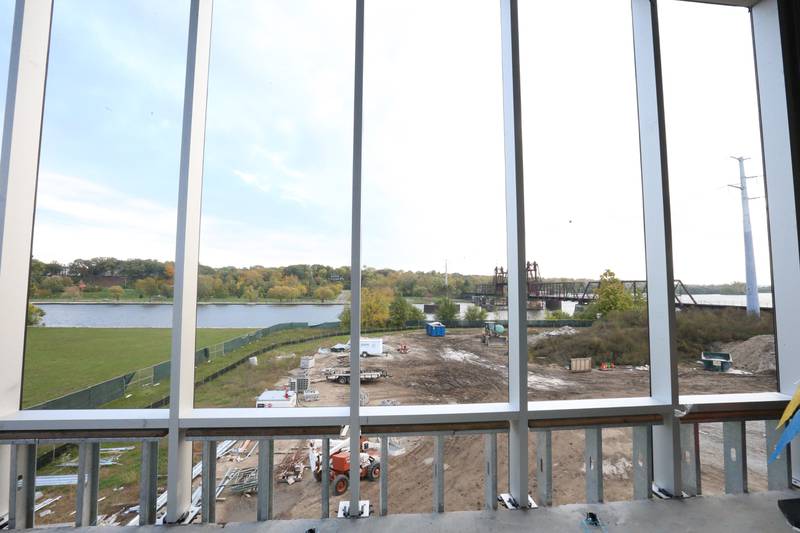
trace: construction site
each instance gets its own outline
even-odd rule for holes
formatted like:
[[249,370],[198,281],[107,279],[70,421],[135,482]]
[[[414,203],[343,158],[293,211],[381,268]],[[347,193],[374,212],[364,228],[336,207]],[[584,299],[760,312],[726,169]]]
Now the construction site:
[[[441,335],[421,329],[385,333],[364,341],[381,341],[362,352],[361,404],[382,406],[508,402],[508,333],[499,324],[489,323],[482,329],[443,328]],[[349,345],[323,339],[302,345],[302,351],[263,355],[196,389],[198,407],[257,407],[272,409],[347,405],[349,400]],[[389,457],[381,457],[379,438],[362,441],[362,498],[378,503],[380,476],[388,475],[389,513],[409,513],[429,511],[433,488],[434,438],[429,436],[389,437]],[[648,396],[650,383],[649,366],[618,366],[601,369],[597,361],[587,366],[528,363],[528,396],[531,401]],[[318,518],[321,508],[321,439],[274,440],[274,518]],[[681,394],[762,392],[775,390],[774,346],[761,337],[724,346],[734,355],[733,368],[727,372],[707,372],[699,362],[679,366]],[[220,441],[217,448],[217,522],[254,521],[256,514],[258,441]],[[445,510],[480,510],[483,504],[483,468],[484,440],[482,435],[461,435],[445,437]],[[553,504],[577,503],[585,500],[584,431],[565,430],[552,432]],[[632,496],[632,428],[604,428],[602,435],[605,501],[629,500]],[[703,494],[724,493],[721,424],[699,425]],[[49,502],[36,517],[41,524],[70,522],[74,506],[74,474],[60,475],[75,465],[66,460],[55,471],[63,485],[42,488],[41,502]],[[340,440],[331,438],[330,507],[333,513],[348,496],[349,440],[344,426]],[[136,524],[135,500],[135,481],[100,497],[101,524]],[[765,490],[767,481],[763,422],[747,423],[749,486],[752,491]],[[139,452],[123,445],[102,451],[101,475],[113,475],[116,465]],[[529,346],[547,337],[576,334],[576,328],[564,326],[528,329]],[[198,516],[200,508],[201,443],[195,442],[194,505],[187,522]],[[498,434],[498,489],[503,493],[507,484],[506,433]],[[530,436],[531,493],[535,494],[536,434]],[[290,358],[300,363],[276,375],[276,362]],[[160,506],[167,488],[159,484]]]

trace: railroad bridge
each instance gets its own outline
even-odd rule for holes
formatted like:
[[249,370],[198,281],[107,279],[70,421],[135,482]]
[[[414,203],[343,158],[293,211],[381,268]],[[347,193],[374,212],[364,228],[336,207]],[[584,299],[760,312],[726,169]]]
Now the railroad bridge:
[[[526,265],[527,275],[527,287],[528,299],[556,303],[563,301],[572,301],[582,304],[590,303],[597,298],[600,281],[596,280],[574,281],[543,281],[540,274],[538,263],[528,261]],[[496,301],[501,301],[507,299],[508,272],[502,267],[496,267],[492,283],[478,285],[472,295],[479,297],[492,298]],[[675,303],[679,305],[698,305],[694,298],[683,283],[679,280],[674,280],[674,293]],[[636,296],[647,296],[647,280],[620,280],[628,292]],[[687,297],[682,300],[681,296]]]

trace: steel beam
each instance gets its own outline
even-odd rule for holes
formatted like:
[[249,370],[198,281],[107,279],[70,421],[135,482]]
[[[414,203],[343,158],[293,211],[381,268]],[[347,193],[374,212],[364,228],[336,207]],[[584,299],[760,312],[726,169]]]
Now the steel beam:
[[[322,446],[320,463],[321,471],[321,518],[324,519],[329,518],[330,514],[330,438],[326,437],[322,439]],[[312,470],[315,465],[311,465]],[[384,474],[383,468],[381,473]]]
[[690,497],[701,495],[702,491],[700,463],[699,436],[699,429],[698,424],[680,424],[681,450],[681,468],[682,490],[685,495]]
[[258,485],[257,508],[257,520],[262,521],[271,520],[274,506],[273,482],[274,456],[274,443],[272,439],[267,439],[258,441]]
[[214,523],[216,519],[215,513],[216,501],[216,477],[217,455],[217,441],[210,440],[202,442],[202,463],[201,496],[202,500],[201,505],[202,514],[201,517],[202,523]]
[[156,439],[152,441],[143,441],[141,445],[141,463],[139,493],[139,525],[150,525],[155,524],[156,516],[157,487],[158,481],[158,449],[159,443]]
[[[351,318],[350,331],[351,347],[358,347],[361,333],[361,217],[362,177],[363,98],[364,44],[364,0],[356,0],[355,30],[353,141],[351,223]],[[350,420],[349,424],[351,456],[360,454],[360,378],[360,355],[358,349],[350,349],[350,374],[354,379],[350,379]],[[360,506],[360,465],[358,460],[350,460],[350,483],[349,518],[358,518]]]
[[730,422],[723,422],[723,441],[725,484],[725,490],[726,494],[738,494],[747,492],[747,470],[746,437],[745,422],[741,421],[734,421]]
[[603,502],[603,465],[602,442],[602,428],[589,428],[585,430],[585,462],[586,478],[586,499],[587,503],[599,503]]
[[444,490],[444,435],[435,435],[434,440],[433,482],[433,513],[444,513],[444,508],[445,497]]
[[389,464],[389,459],[388,436],[385,435],[380,437],[381,448],[380,462],[381,460],[380,481],[380,507],[379,512],[380,516],[386,516],[388,513],[388,486]]
[[99,472],[100,446],[99,442],[83,442],[79,444],[78,474],[75,522],[76,527],[97,526],[97,506],[99,483]]
[[647,281],[651,397],[673,407],[667,414],[662,425],[653,427],[653,463],[655,484],[666,493],[679,495],[681,486],[680,437],[679,424],[673,413],[678,403],[677,353],[675,347],[674,283],[671,235],[671,219],[669,195],[666,141],[664,118],[657,8],[654,0],[632,0],[632,14],[641,164]]
[[633,436],[633,445],[632,456],[634,476],[634,499],[640,500],[652,498],[652,468],[653,462],[652,439],[652,426],[635,426],[632,428]]
[[538,504],[544,506],[552,506],[552,430],[546,430],[544,431],[537,431],[536,459],[537,463],[536,468],[537,496]]
[[166,523],[176,523],[188,512],[191,502],[191,482],[192,454],[191,445],[180,426],[180,420],[191,412],[193,407],[197,293],[203,163],[213,0],[192,0],[189,13],[189,25],[183,115],[177,225],[170,381],[170,413],[168,443],[168,498]]
[[11,464],[9,486],[8,515],[8,529],[25,529],[34,527],[35,482],[36,470],[36,444],[21,444],[11,446]]
[[[767,464],[768,486],[768,490],[787,490],[791,488],[792,484],[791,463],[790,457],[791,453],[789,446],[777,456],[776,460]],[[765,427],[766,451],[768,455],[774,450],[781,432],[777,427],[778,420],[765,420]]]
[[[761,130],[762,151],[772,269],[773,304],[775,325],[778,380],[778,391],[791,396],[800,377],[800,359],[796,355],[800,349],[800,329],[796,324],[800,311],[800,246],[798,238],[796,194],[794,181],[800,161],[792,162],[792,152],[778,5],[777,0],[762,0],[751,8],[751,17]],[[792,465],[793,477],[800,480],[800,460]],[[800,452],[800,446],[795,442],[791,447],[796,457]]]
[[517,0],[500,0],[500,19],[505,171],[507,251],[508,257],[508,276],[509,372],[509,403],[514,411],[509,427],[509,493],[521,508],[527,508],[529,499],[528,476],[528,438],[527,355],[527,272],[526,259],[523,154],[521,110],[518,8]]
[[[26,329],[25,324],[36,190],[44,105],[44,96],[49,48],[52,11],[52,0],[29,1],[17,0],[15,4],[4,118],[2,144],[0,148],[0,295],[0,309],[3,318],[0,322],[0,364],[3,369],[3,378],[0,382],[0,417],[19,412],[22,391],[22,370]],[[0,445],[0,515],[4,515],[8,510],[11,463],[11,449]]]
[[497,435],[493,433],[484,434],[485,447],[484,460],[485,464],[484,475],[484,490],[485,494],[484,503],[484,509],[489,511],[497,509],[497,498],[498,494],[497,485]]

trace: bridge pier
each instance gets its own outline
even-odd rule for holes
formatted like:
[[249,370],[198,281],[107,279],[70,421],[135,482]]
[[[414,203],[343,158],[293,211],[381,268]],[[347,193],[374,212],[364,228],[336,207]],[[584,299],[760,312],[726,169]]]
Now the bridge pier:
[[550,311],[561,310],[562,308],[562,301],[558,299],[546,299],[545,302],[545,308]]

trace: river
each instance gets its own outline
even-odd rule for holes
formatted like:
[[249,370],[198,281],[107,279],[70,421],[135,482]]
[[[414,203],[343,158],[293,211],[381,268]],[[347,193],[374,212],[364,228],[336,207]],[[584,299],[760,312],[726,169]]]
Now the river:
[[[36,305],[45,311],[44,325],[54,327],[84,327],[111,328],[136,327],[169,328],[172,323],[172,304],[122,304],[104,303],[95,304],[69,303],[42,303]],[[200,304],[198,308],[198,328],[262,328],[281,323],[294,322],[306,322],[312,325],[336,321],[345,304],[316,305],[312,304]],[[698,303],[718,304],[745,307],[746,295],[699,294],[694,296]],[[772,307],[772,293],[759,293],[761,307]],[[546,318],[543,310],[530,310],[527,315],[529,320]],[[489,319],[506,320],[508,315],[504,309],[489,314]],[[561,308],[568,313],[574,312],[575,302],[564,301]],[[462,316],[469,304],[460,301],[459,305]],[[427,315],[426,319],[433,319],[433,315]],[[421,309],[423,304],[414,304]]]

